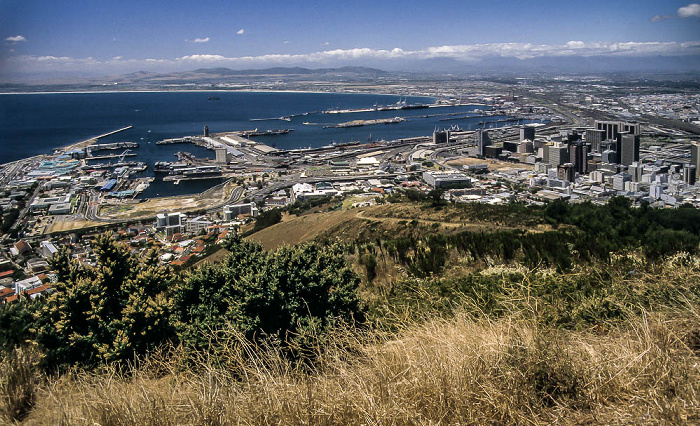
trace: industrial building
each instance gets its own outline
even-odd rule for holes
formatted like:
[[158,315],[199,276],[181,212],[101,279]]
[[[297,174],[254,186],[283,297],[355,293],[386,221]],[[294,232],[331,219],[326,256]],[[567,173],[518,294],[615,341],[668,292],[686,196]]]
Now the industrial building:
[[435,188],[443,188],[447,187],[452,188],[462,188],[471,186],[471,178],[466,175],[466,174],[458,172],[423,172],[423,178],[427,184]]

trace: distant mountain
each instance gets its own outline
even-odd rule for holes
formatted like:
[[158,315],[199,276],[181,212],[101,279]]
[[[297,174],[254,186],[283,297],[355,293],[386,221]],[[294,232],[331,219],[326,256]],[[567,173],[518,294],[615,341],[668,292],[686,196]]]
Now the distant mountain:
[[355,74],[378,75],[388,74],[385,71],[373,68],[357,66],[348,66],[337,68],[328,68],[312,69],[300,67],[275,67],[263,69],[255,69],[235,70],[227,68],[202,68],[191,71],[191,73],[217,75],[226,76],[243,76],[266,75],[312,75],[335,74]]

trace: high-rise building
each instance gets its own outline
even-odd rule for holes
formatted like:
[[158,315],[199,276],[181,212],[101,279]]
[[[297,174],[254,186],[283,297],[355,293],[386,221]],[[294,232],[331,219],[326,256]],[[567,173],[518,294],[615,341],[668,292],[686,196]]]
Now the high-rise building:
[[617,157],[616,152],[610,149],[603,151],[601,159],[602,163],[617,164]]
[[209,137],[209,129],[207,125],[205,125],[204,128],[204,137]]
[[529,126],[522,126],[520,129],[520,140],[522,141],[527,140],[534,141],[535,137],[535,127]]
[[625,183],[628,182],[632,181],[632,177],[627,173],[623,173],[625,172],[614,175],[612,181],[613,190],[620,191],[624,191],[625,189]]
[[630,122],[612,121],[595,121],[596,129],[605,131],[605,139],[617,139],[619,133],[623,133],[627,132],[633,135],[641,135],[641,127],[639,123]]
[[512,153],[518,152],[518,150],[519,142],[510,141],[507,141],[503,142],[503,149],[504,151],[508,151]]
[[639,161],[640,137],[636,135],[630,133],[622,134],[621,139],[619,146],[618,155],[619,163],[623,165],[629,166],[634,162]]
[[634,162],[629,166],[628,171],[632,178],[632,181],[637,182],[641,182],[643,173],[643,169],[642,165],[638,162]]
[[569,147],[570,155],[570,161],[574,166],[575,171],[580,174],[588,173],[588,154],[590,149],[590,145],[579,142],[576,142]]
[[696,181],[696,167],[693,165],[688,165],[683,168],[683,179],[686,184],[690,185],[694,185]]
[[602,140],[605,140],[605,131],[596,129],[587,129],[585,133],[585,139],[586,143],[590,144],[590,148],[592,152],[598,153],[602,152],[600,148]]
[[225,148],[216,148],[215,151],[216,158],[215,160],[217,164],[227,164],[228,162],[228,156],[227,149]]
[[549,164],[555,167],[569,162],[569,156],[568,147],[560,143],[556,143],[553,145],[548,147],[549,154],[548,157]]
[[691,146],[691,160],[690,165],[696,166],[695,167],[696,175],[696,179],[700,178],[700,144],[696,143],[692,143]]
[[566,163],[557,167],[557,178],[571,182],[575,181],[575,171],[573,163]]
[[476,133],[477,137],[478,154],[481,158],[485,156],[485,152],[484,148],[491,145],[491,141],[486,130],[482,129],[478,129]]
[[178,212],[174,213],[169,213],[165,212],[163,213],[157,214],[155,227],[156,231],[163,232],[169,237],[177,233],[181,233],[183,230],[183,223],[186,219],[186,215]]
[[433,134],[433,142],[436,144],[444,144],[448,143],[450,138],[450,134],[449,130],[445,130],[439,131],[440,130],[435,130]]

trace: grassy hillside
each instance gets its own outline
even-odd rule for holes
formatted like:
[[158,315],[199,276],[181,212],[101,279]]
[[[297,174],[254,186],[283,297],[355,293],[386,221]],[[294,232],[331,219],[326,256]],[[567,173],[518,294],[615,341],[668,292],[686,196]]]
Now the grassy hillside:
[[[606,318],[585,299],[573,304],[571,308],[594,316],[573,327],[556,326],[542,309],[552,302],[540,295],[528,297],[527,285],[537,285],[549,272],[525,273],[521,287],[499,301],[511,310],[498,316],[478,312],[480,297],[463,293],[448,315],[427,299],[424,306],[388,305],[384,317],[392,317],[396,330],[337,328],[316,342],[317,361],[311,366],[298,364],[286,357],[280,347],[254,345],[232,330],[219,338],[225,340],[223,354],[201,354],[193,366],[178,348],[143,359],[127,374],[112,367],[98,372],[75,372],[40,388],[37,404],[25,424],[55,423],[59,419],[65,424],[420,424],[432,423],[453,424],[695,424],[700,421],[700,316],[698,310],[700,264],[697,259],[675,258],[655,271],[628,277],[618,274],[600,278],[599,286],[628,287],[639,297],[628,303],[616,292],[611,299],[623,313],[619,318]],[[564,282],[580,280],[582,273],[596,277],[593,268],[558,278]],[[484,272],[493,278],[523,271],[493,270]],[[653,277],[667,276],[673,285],[667,289]],[[646,299],[643,294],[655,294],[654,299]]]
[[[425,198],[414,201],[406,198],[386,204],[358,209],[342,209],[336,201],[285,214],[280,222],[253,233],[245,240],[231,239],[217,262],[177,274],[154,263],[120,255],[121,251],[102,239],[105,260],[96,268],[80,267],[59,256],[60,285],[68,296],[52,296],[47,307],[54,317],[41,321],[42,308],[0,310],[3,321],[23,320],[27,328],[0,335],[0,341],[7,350],[0,376],[0,415],[5,422],[20,421],[25,424],[292,424],[700,424],[700,211],[689,208],[675,210],[633,209],[623,200],[615,199],[606,206],[551,204],[544,208],[472,205],[456,206]],[[41,369],[50,354],[63,362],[59,370]],[[69,337],[63,332],[72,318],[78,318]],[[82,363],[66,362],[73,354],[84,356]],[[43,327],[32,335],[32,317]],[[104,293],[116,308],[105,310]],[[69,317],[61,317],[62,306],[71,306]],[[117,281],[119,267],[127,278]],[[60,345],[64,338],[72,352]],[[115,293],[112,284],[125,286]]]

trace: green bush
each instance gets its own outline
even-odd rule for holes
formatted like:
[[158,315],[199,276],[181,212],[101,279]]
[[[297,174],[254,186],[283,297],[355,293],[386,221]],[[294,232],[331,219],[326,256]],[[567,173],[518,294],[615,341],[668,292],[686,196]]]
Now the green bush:
[[273,252],[267,252],[258,244],[233,236],[227,242],[226,246],[230,253],[222,263],[215,266],[205,265],[186,276],[175,289],[173,294],[175,313],[179,334],[182,341],[192,347],[202,349],[210,345],[206,331],[222,330],[228,324],[244,332],[248,339],[256,340],[270,335],[283,344],[293,343],[301,331],[309,327],[322,330],[339,318],[350,320],[361,315],[357,293],[359,279],[346,264],[341,246],[334,244],[322,247],[316,244],[308,244],[292,247],[283,247]]

